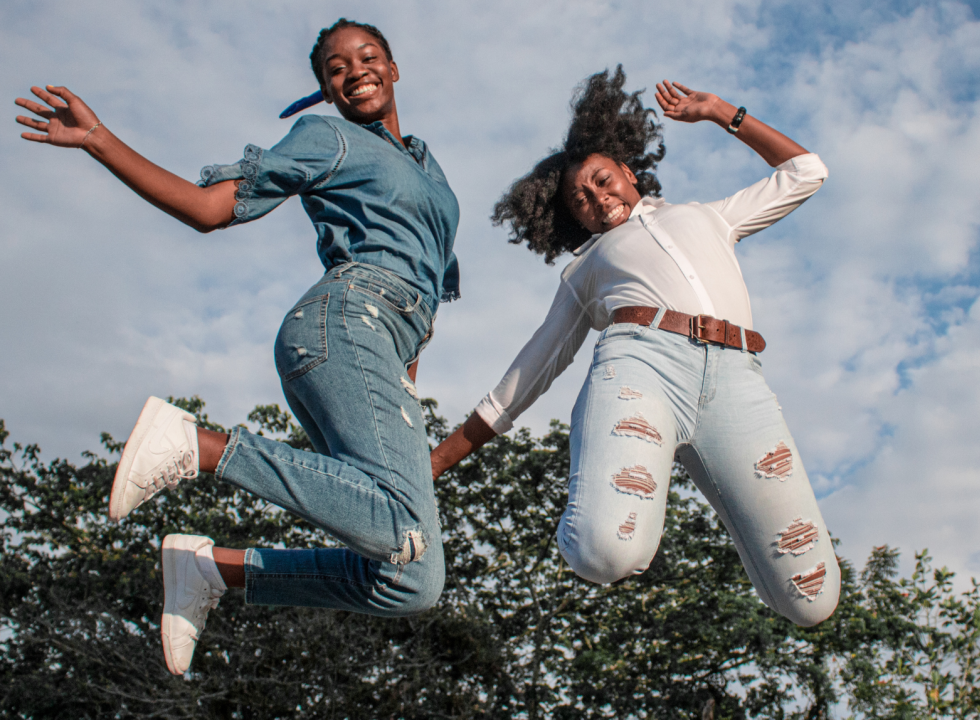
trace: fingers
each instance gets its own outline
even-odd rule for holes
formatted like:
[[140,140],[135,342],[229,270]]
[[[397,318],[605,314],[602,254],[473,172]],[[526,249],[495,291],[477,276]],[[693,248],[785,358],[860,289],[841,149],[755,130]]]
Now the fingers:
[[30,133],[25,133],[20,134],[22,138],[33,142],[46,143],[50,143],[49,137],[45,133],[45,135]]
[[[67,107],[67,103],[62,100],[54,93],[36,86],[31,86],[31,92],[55,109]],[[53,86],[48,85],[47,88],[51,90],[63,90],[63,88],[56,88]]]
[[[661,84],[667,88],[671,96],[679,100],[685,96],[691,94],[691,91],[684,86],[678,83],[673,83],[666,79]],[[677,91],[677,89],[681,90],[684,94],[684,96],[680,95]],[[658,83],[658,87],[662,86]]]
[[48,123],[32,118],[25,116],[17,116],[16,121],[18,123],[36,130],[39,130],[47,133]]
[[78,99],[67,87],[47,85],[46,87],[49,91],[63,99],[66,103],[70,103],[74,100]]
[[681,97],[675,93],[671,93],[672,88],[669,89],[668,86],[662,83],[657,83],[658,90],[655,96],[658,103],[664,112],[664,116],[673,119],[678,119],[683,114],[680,110]]
[[675,82],[674,81],[673,86],[679,89],[687,95],[690,95],[695,92],[689,88],[679,83]]
[[38,103],[28,99],[20,98],[16,98],[14,103],[46,119],[51,119],[55,113],[48,108]]

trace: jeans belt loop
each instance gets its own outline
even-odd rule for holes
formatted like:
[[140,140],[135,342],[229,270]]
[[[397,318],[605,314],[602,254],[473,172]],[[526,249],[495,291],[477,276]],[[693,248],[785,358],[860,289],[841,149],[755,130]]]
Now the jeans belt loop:
[[741,353],[748,353],[747,345],[746,334],[744,327],[740,327],[741,341]]
[[660,307],[657,312],[653,320],[649,326],[654,329],[659,329],[660,324],[662,320],[666,313],[666,307]]

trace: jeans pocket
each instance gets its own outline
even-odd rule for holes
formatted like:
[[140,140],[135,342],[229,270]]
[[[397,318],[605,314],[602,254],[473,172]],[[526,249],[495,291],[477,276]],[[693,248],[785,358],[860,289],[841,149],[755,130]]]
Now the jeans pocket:
[[611,343],[631,339],[636,335],[641,327],[635,324],[629,323],[617,323],[609,326],[602,331],[596,342],[596,349]]
[[275,343],[275,361],[277,370],[283,382],[291,380],[303,374],[327,359],[326,315],[329,303],[329,293],[305,299],[289,311],[284,319]]
[[421,302],[421,296],[417,292],[414,298],[406,294],[404,290],[377,282],[366,281],[360,278],[351,279],[350,291],[361,296],[361,301],[365,306],[369,305],[373,307],[384,306],[403,316],[411,315],[417,309]]

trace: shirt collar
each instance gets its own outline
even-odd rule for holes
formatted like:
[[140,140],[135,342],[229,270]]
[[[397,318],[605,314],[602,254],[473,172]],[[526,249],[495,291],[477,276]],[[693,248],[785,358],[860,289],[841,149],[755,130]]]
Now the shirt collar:
[[[643,196],[640,200],[633,208],[627,221],[628,222],[641,214],[648,214],[665,205],[664,199],[659,197]],[[603,233],[594,234],[585,242],[571,252],[575,256],[579,256],[589,250],[595,243],[600,238],[604,235]]]
[[426,147],[425,143],[416,137],[411,135],[406,137],[407,147],[404,145],[384,126],[382,121],[375,121],[361,126],[378,135],[389,142],[391,145],[401,152],[407,153],[418,163],[424,166]]

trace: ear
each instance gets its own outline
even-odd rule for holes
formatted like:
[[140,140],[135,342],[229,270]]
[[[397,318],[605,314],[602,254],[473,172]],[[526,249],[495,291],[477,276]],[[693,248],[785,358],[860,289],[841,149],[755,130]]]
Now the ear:
[[330,94],[329,86],[321,84],[321,92],[324,98],[324,101],[328,104],[333,104],[332,98]]
[[392,75],[392,82],[397,82],[400,78],[398,68],[396,63],[392,60],[390,63]]
[[619,164],[624,174],[631,184],[637,185],[638,181],[634,174],[625,164],[620,162]]

